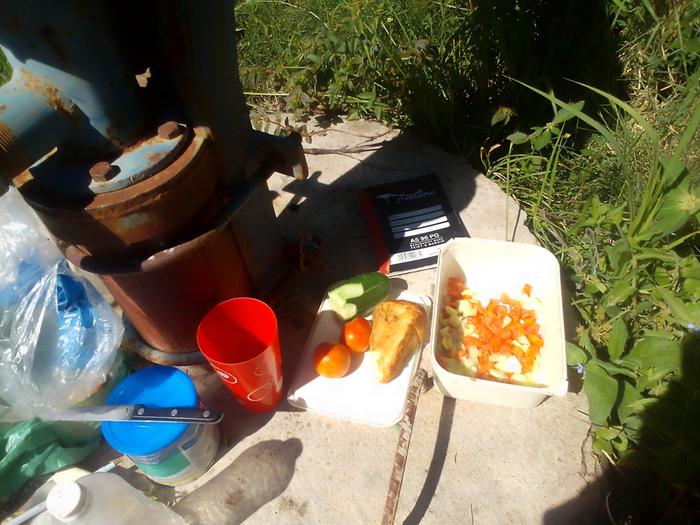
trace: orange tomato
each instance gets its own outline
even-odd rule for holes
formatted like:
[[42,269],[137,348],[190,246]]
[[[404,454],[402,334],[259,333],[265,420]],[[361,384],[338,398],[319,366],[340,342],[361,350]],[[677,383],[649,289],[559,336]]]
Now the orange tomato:
[[349,370],[351,363],[351,352],[346,346],[336,343],[329,343],[325,342],[318,345],[315,349],[313,359],[315,368],[318,374],[324,377],[331,378],[336,378],[343,377]]
[[369,348],[369,344],[371,329],[370,323],[365,319],[361,317],[357,317],[344,324],[342,335],[342,343],[351,349],[352,351],[360,353],[364,352]]

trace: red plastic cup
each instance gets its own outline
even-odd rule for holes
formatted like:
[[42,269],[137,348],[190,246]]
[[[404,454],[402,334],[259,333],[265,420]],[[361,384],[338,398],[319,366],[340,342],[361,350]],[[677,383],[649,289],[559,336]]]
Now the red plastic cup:
[[265,303],[257,299],[245,297],[239,297],[222,302],[207,313],[200,323],[197,332],[197,343],[201,351],[224,383],[246,409],[252,412],[265,412],[274,408],[282,398],[282,375],[280,349],[277,320],[274,311]]

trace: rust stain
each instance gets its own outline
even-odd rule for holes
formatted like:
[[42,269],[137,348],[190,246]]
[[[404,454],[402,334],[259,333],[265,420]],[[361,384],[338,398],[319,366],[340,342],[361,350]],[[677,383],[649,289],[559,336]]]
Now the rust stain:
[[2,104],[1,106],[0,104],[0,112],[4,112],[7,108],[6,104]]
[[0,149],[6,153],[8,153],[12,148],[16,140],[16,138],[13,133],[11,129],[4,123],[0,121]]
[[121,140],[116,129],[115,129],[113,125],[109,125],[105,130],[107,137],[109,141],[116,144],[120,144]]
[[165,152],[158,152],[156,153],[151,153],[147,155],[147,159],[150,163],[155,164],[162,160],[165,156]]
[[[53,235],[69,244],[83,244],[94,257],[117,262],[150,255],[164,246],[169,246],[208,224],[221,209],[220,172],[214,164],[211,143],[207,130],[195,127],[195,136],[173,162],[150,177],[126,188],[90,196],[90,201],[68,203],[48,194],[36,185],[25,188],[23,195],[40,215]],[[112,235],[104,235],[107,230]]]
[[25,170],[14,178],[12,182],[15,187],[19,188],[26,184],[34,179],[29,170]]
[[47,100],[50,106],[56,110],[64,113],[70,116],[74,116],[74,106],[72,103],[68,105],[64,104],[59,91],[56,87],[38,78],[34,75],[23,68],[19,71],[24,80],[23,85],[29,90],[44,96]]
[[65,64],[68,62],[67,55],[62,45],[55,29],[49,25],[45,25],[39,30],[38,34],[43,37],[61,62]]

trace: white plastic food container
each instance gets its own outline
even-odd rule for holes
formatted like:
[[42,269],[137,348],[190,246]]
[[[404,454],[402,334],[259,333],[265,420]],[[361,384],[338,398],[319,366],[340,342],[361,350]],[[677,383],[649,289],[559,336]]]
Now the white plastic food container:
[[[512,407],[530,408],[539,405],[548,395],[564,396],[568,389],[566,367],[565,340],[559,263],[551,252],[538,246],[502,241],[463,238],[454,240],[442,246],[439,253],[437,278],[432,319],[432,330],[431,361],[437,385],[444,395],[455,398]],[[466,285],[484,298],[500,298],[502,292],[517,298],[526,282],[534,287],[532,295],[542,300],[542,311],[537,313],[544,345],[540,355],[544,387],[525,386],[469,377],[447,371],[437,362],[436,353],[440,351],[439,330],[439,317],[449,299],[447,295],[447,284],[450,277],[465,279]]]

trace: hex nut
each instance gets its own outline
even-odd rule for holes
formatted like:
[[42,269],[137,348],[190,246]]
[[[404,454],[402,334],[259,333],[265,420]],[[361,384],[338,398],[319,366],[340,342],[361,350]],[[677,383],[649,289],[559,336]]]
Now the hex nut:
[[158,133],[159,137],[166,139],[172,139],[182,134],[182,131],[179,124],[174,121],[168,121],[158,126]]
[[94,182],[106,182],[110,180],[116,176],[119,172],[118,167],[114,166],[106,161],[100,161],[95,164],[89,169],[89,173]]

